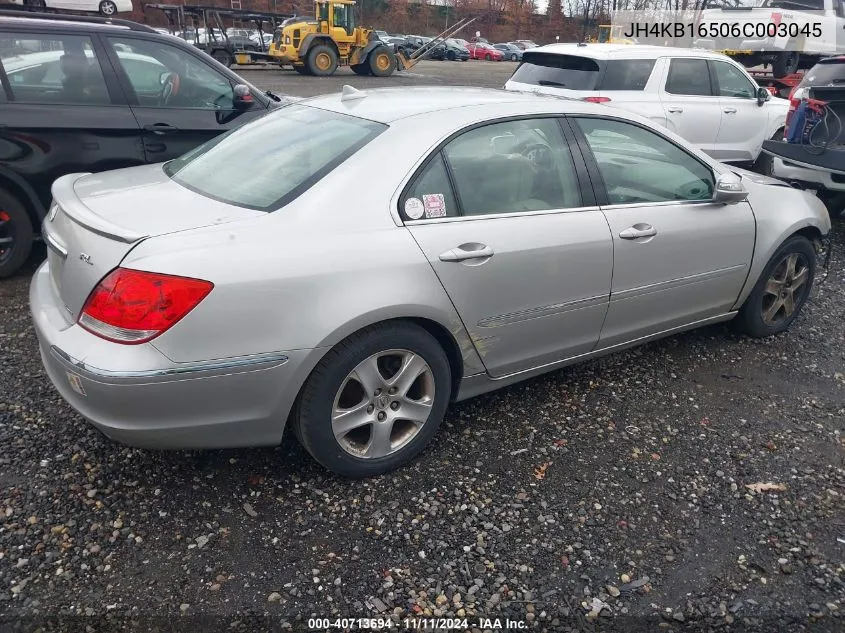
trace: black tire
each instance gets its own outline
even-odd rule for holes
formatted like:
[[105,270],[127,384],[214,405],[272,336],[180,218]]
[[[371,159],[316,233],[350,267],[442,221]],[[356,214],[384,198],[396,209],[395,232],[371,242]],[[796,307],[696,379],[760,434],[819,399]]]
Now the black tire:
[[777,79],[796,73],[800,64],[800,55],[798,51],[783,51],[777,55],[772,64],[773,76]]
[[212,52],[212,57],[224,66],[228,67],[232,65],[234,61],[234,58],[231,53],[223,49],[217,49]]
[[369,66],[366,61],[363,63],[349,66],[356,75],[366,76],[371,74]]
[[451,50],[449,50],[446,56],[449,61],[455,61],[456,59],[456,55],[455,51]]
[[387,47],[381,46],[377,46],[368,56],[367,61],[371,74],[377,77],[386,77],[392,75],[396,67],[396,58]]
[[309,75],[311,74],[307,66],[298,66],[294,65],[293,67],[294,71],[301,75]]
[[309,49],[307,56],[307,66],[310,73],[315,76],[329,76],[335,73],[338,66],[338,56],[335,50],[331,47],[325,44],[316,44]]
[[[773,163],[774,157],[766,152],[761,151],[752,167],[752,170],[763,175],[773,177]],[[771,138],[770,140],[782,141],[784,134],[784,128],[780,128]]]
[[[735,327],[750,336],[757,338],[767,337],[781,332],[787,329],[800,312],[811,291],[815,276],[816,264],[816,253],[812,243],[806,237],[795,235],[786,240],[776,251],[764,269],[752,291],[742,306],[734,322]],[[774,323],[766,323],[763,318],[763,312],[771,295],[766,293],[767,284],[772,277],[781,267],[789,256],[796,254],[800,261],[805,262],[808,272],[806,280],[800,289],[800,294],[795,298],[793,312]]]
[[110,17],[116,15],[117,11],[117,8],[115,4],[112,0],[103,0],[99,5],[99,12],[106,17]]
[[[451,373],[448,359],[443,349],[432,335],[418,326],[406,322],[397,321],[373,325],[350,336],[334,346],[318,364],[307,380],[297,401],[294,418],[295,434],[304,447],[315,460],[331,472],[350,478],[370,477],[391,471],[405,464],[418,455],[434,436],[442,422],[450,399],[451,385]],[[334,435],[331,416],[336,398],[347,377],[358,364],[377,353],[396,349],[408,350],[421,357],[430,366],[434,387],[433,403],[428,418],[406,445],[383,457],[369,459],[356,456],[344,449]]]
[[511,61],[516,62],[518,59],[518,55],[514,53],[514,54],[511,55]]
[[[9,277],[19,270],[26,261],[32,249],[33,241],[33,229],[32,222],[25,208],[17,198],[0,189],[0,240],[4,240],[0,245],[0,279]],[[9,238],[13,240],[10,246],[4,241]]]
[[485,55],[484,59],[487,61],[492,61],[492,57],[489,53]]

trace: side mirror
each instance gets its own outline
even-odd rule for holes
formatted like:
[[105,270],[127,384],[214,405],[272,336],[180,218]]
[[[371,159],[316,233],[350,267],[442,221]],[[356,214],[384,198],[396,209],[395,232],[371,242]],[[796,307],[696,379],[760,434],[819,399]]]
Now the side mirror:
[[758,106],[762,106],[766,102],[770,100],[771,94],[767,88],[763,87],[759,87],[757,91],[757,100]]
[[243,110],[250,108],[254,103],[254,98],[248,86],[243,84],[236,84],[233,89],[233,104],[236,109]]
[[740,177],[732,173],[723,174],[717,179],[714,192],[711,200],[715,203],[720,204],[734,204],[746,200],[749,193],[744,186]]

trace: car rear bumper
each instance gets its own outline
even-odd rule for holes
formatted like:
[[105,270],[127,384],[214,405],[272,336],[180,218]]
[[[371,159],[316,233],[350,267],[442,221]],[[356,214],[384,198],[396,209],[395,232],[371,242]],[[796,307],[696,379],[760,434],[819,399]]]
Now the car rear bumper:
[[120,443],[143,448],[166,449],[189,448],[196,449],[275,445],[281,441],[286,419],[301,382],[301,370],[312,350],[296,350],[194,363],[173,363],[151,344],[121,345],[106,341],[69,322],[53,288],[49,273],[49,263],[45,262],[34,275],[30,288],[30,306],[43,364],[51,381],[63,398],[77,411],[107,436]]
[[828,171],[821,169],[815,169],[804,167],[790,163],[778,157],[773,157],[773,163],[772,168],[774,176],[783,180],[798,182],[832,191],[841,192],[845,191],[845,177],[835,175]]

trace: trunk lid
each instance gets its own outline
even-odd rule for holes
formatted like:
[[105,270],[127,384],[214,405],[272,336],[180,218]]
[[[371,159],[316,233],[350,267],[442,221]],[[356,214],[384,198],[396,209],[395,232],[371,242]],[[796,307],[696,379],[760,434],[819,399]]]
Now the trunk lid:
[[173,182],[164,173],[160,164],[94,174],[70,174],[57,179],[52,187],[53,203],[42,227],[42,234],[48,247],[48,257],[54,289],[72,319],[76,320],[90,292],[103,277],[120,264],[124,257],[140,242],[151,237],[264,215],[260,212],[233,206],[204,197]]

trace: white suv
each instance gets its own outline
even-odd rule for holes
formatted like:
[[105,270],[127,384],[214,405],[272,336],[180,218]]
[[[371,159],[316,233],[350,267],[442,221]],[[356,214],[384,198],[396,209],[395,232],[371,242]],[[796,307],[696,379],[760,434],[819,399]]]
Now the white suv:
[[604,103],[637,113],[663,125],[720,161],[729,162],[751,162],[768,159],[766,154],[760,155],[763,140],[782,137],[790,101],[771,96],[765,88],[759,88],[745,69],[725,55],[699,50],[624,44],[552,44],[525,51],[522,62],[505,85],[506,90],[537,92]]

